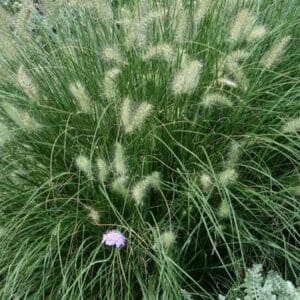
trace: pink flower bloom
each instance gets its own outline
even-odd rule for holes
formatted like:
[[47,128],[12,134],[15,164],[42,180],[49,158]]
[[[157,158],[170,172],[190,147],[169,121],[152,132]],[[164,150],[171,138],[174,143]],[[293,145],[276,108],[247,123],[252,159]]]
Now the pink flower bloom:
[[104,235],[103,233],[102,243],[103,243],[108,246],[115,246],[119,248],[125,246],[126,240],[125,241],[125,237],[123,234],[116,230],[109,230],[111,231],[107,231]]

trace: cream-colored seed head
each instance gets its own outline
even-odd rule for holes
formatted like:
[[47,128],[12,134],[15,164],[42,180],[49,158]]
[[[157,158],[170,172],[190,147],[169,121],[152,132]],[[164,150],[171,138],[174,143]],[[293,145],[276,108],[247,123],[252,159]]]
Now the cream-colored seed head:
[[164,43],[162,43],[155,46],[148,48],[146,52],[143,56],[142,59],[145,61],[152,60],[150,59],[156,58],[160,58],[168,62],[169,63],[173,63],[173,62],[175,58],[175,53],[173,48],[170,44]]
[[104,47],[101,52],[101,58],[105,61],[111,63],[115,63],[120,65],[124,65],[128,63],[127,62],[120,51],[116,46],[106,46],[108,47]]
[[167,249],[169,249],[175,244],[176,240],[176,234],[172,231],[166,231],[161,234],[161,241],[163,246]]
[[116,173],[119,177],[125,177],[127,173],[127,171],[126,160],[123,146],[119,143],[116,143],[115,148],[114,158],[113,165],[114,169]]
[[105,182],[109,174],[109,169],[107,164],[103,159],[99,158],[98,158],[96,163],[98,170],[98,177],[100,181],[101,182]]
[[77,101],[77,103],[79,110],[80,111],[84,113],[91,113],[93,110],[92,102],[84,86],[79,82],[73,82],[75,83],[71,83],[69,86],[70,91],[74,97]]
[[224,218],[228,218],[230,215],[231,209],[227,200],[223,199],[218,208],[218,212],[217,212],[219,217]]
[[18,109],[13,105],[11,103],[5,102],[1,104],[3,108],[11,120],[18,126],[22,129],[28,131],[32,131],[40,129],[40,125],[34,118],[29,115],[29,113],[23,110]]
[[202,174],[200,178],[200,183],[202,188],[204,192],[206,192],[212,187],[213,181],[212,183],[212,178],[207,174]]
[[197,27],[199,24],[206,15],[208,12],[212,3],[212,1],[210,0],[197,0],[196,3],[196,8],[194,16],[194,23]]
[[247,37],[247,36],[253,27],[255,23],[257,18],[247,9],[242,9],[237,15],[235,19],[235,20],[231,26],[229,34],[229,40],[235,42]]
[[282,128],[281,130],[283,133],[287,133],[300,132],[300,117],[297,118],[293,119],[292,119],[286,122]]
[[232,107],[233,105],[232,101],[226,96],[222,94],[218,93],[206,93],[203,98],[201,104],[206,108],[211,108],[215,106],[223,106]]
[[233,184],[237,181],[238,177],[238,175],[235,169],[231,168],[228,168],[223,171],[219,173],[219,181],[221,185],[225,187]]
[[287,36],[285,37],[284,37],[280,40],[275,42],[270,48],[263,56],[260,61],[261,64],[267,69],[271,69],[279,60],[282,55],[285,51],[289,42],[290,42],[291,38],[291,36]]
[[89,213],[89,215],[88,215],[91,220],[92,220],[94,224],[99,225],[100,223],[100,215],[98,211],[90,207],[88,207]]
[[132,189],[132,196],[136,204],[136,205],[141,206],[143,205],[143,201],[146,196],[147,192],[150,188],[154,188],[158,189],[161,181],[159,172],[153,172],[152,174],[139,181]]
[[17,75],[17,81],[23,90],[30,99],[36,100],[36,99],[38,95],[37,90],[31,78],[25,71],[23,66],[21,65],[18,70]]
[[113,68],[105,73],[104,81],[103,83],[104,93],[105,97],[109,100],[115,100],[118,94],[117,87],[117,78],[121,71],[117,68]]
[[175,76],[172,84],[172,88],[173,92],[175,95],[186,94],[192,94],[196,88],[199,82],[200,78],[200,74],[203,66],[201,62],[194,60],[189,63],[180,70]]
[[91,162],[89,158],[83,155],[78,155],[76,158],[76,165],[78,169],[88,177],[88,179],[93,180],[92,167]]

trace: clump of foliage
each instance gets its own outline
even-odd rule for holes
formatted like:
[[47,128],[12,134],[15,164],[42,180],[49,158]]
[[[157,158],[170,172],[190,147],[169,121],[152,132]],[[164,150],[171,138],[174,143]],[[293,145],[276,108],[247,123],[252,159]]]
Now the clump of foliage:
[[[273,271],[269,271],[266,276],[263,276],[263,268],[261,264],[255,264],[252,268],[247,270],[245,278],[243,283],[241,286],[244,291],[244,297],[241,299],[248,300],[263,300],[267,299],[274,300],[300,300],[300,289],[295,287],[292,282],[284,280],[278,273]],[[219,296],[219,299],[225,299],[225,296]],[[238,300],[242,298],[236,298]]]
[[[2,154],[0,177],[0,247],[0,298],[65,299],[214,299],[235,283],[241,281],[248,266],[260,260],[267,268],[280,271],[288,280],[295,281],[300,271],[299,242],[299,153],[299,49],[299,13],[297,2],[249,1],[144,1],[45,1],[38,3],[24,2],[12,25],[2,21],[12,18],[7,11],[1,11],[1,35],[0,60],[0,141]],[[115,230],[126,237],[125,247],[116,248],[101,244],[102,235],[109,230]]]

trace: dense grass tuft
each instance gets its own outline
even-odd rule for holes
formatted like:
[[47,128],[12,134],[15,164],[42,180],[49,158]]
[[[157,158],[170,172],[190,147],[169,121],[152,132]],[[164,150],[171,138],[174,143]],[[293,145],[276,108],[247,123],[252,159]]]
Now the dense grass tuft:
[[[284,279],[294,282],[300,273],[299,240],[300,135],[299,26],[300,15],[298,1],[204,1],[116,1],[109,5],[110,1],[45,1],[38,4],[24,2],[11,26],[6,25],[12,18],[10,12],[0,9],[1,34],[0,59],[0,141],[2,157],[0,179],[0,299],[43,299],[213,299],[241,283],[248,268],[257,263],[281,273]],[[126,246],[120,248],[110,247],[101,243],[102,235],[112,229],[120,231],[126,238]]]

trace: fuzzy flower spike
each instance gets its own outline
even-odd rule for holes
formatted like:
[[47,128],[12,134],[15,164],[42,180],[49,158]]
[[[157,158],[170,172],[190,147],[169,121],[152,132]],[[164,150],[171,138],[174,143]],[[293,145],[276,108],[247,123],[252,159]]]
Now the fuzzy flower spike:
[[125,246],[126,240],[124,235],[118,231],[116,230],[109,230],[111,231],[107,231],[104,235],[103,233],[102,243],[103,243],[108,246],[115,246],[118,248]]

